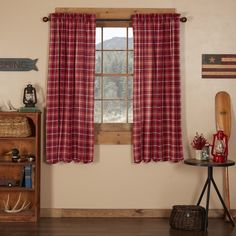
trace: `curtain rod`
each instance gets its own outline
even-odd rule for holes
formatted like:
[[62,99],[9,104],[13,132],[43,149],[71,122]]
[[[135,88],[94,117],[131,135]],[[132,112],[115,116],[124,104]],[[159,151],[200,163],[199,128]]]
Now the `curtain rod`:
[[[119,22],[123,21],[121,22],[125,21],[128,22],[126,21],[131,21],[131,19],[96,19],[96,22],[101,22],[106,21],[110,22],[121,21]],[[186,17],[182,17],[181,16],[180,21],[184,23],[187,22],[187,18]],[[47,22],[51,20],[50,19],[49,17],[43,17],[43,22]]]

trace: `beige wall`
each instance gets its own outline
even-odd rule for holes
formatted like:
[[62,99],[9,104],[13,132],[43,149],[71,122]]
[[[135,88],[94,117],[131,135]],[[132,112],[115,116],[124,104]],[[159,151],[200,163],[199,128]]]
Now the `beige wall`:
[[[235,144],[236,138],[235,112],[236,108],[236,79],[214,80],[201,80],[201,53],[236,53],[236,32],[235,28],[236,18],[236,0],[177,0],[173,1],[169,0],[164,1],[158,0],[139,0],[129,1],[125,0],[113,1],[103,0],[99,1],[91,0],[78,1],[55,0],[51,1],[45,0],[0,0],[0,50],[1,58],[8,57],[17,57],[38,58],[39,72],[0,72],[0,105],[10,100],[14,106],[18,107],[22,106],[22,90],[30,82],[36,86],[38,93],[39,105],[42,109],[45,105],[45,96],[47,77],[48,32],[49,24],[41,22],[42,17],[47,15],[57,7],[118,7],[176,8],[179,13],[188,17],[188,23],[181,24],[182,30],[181,34],[182,82],[183,117],[183,137],[185,158],[189,158],[189,144],[196,131],[202,132],[209,137],[215,131],[214,110],[214,96],[217,91],[224,90],[231,95],[233,120],[230,144],[230,158],[235,160],[236,156]],[[205,179],[205,169],[187,166],[182,163],[176,164],[171,163],[143,164],[138,165],[132,163],[131,146],[96,146],[95,163],[87,165],[77,164],[64,164],[48,165],[42,162],[41,193],[41,208],[111,208],[115,209],[122,208],[161,209],[170,208],[174,204],[191,204],[196,202],[200,190]],[[232,203],[232,208],[236,209],[236,167],[230,167],[230,179]],[[215,172],[215,177],[221,189],[222,179],[222,170],[218,168]],[[213,192],[211,204],[211,208],[217,208],[221,207]]]

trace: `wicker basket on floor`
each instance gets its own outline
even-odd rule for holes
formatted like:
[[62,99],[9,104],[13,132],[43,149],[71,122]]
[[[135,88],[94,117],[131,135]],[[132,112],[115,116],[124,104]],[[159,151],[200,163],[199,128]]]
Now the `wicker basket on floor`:
[[0,137],[27,137],[31,135],[31,130],[29,122],[27,118],[28,117],[23,116],[7,117],[1,117],[0,115]]
[[172,210],[171,213],[169,222],[171,227],[171,228],[176,229],[186,230],[199,231],[204,230],[204,225],[206,214],[205,208],[201,207],[202,206],[190,205],[175,205]]

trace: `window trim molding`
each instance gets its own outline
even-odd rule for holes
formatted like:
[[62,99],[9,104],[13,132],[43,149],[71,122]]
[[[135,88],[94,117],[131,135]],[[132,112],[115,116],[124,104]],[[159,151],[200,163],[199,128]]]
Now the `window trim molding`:
[[[131,26],[131,21],[129,20],[133,14],[142,13],[175,13],[177,9],[173,8],[69,8],[57,7],[59,8],[55,8],[55,12],[58,13],[87,13],[94,14],[96,15],[96,19],[100,20],[103,19],[104,21],[99,21],[96,23],[97,27],[127,27]],[[106,21],[104,20],[109,20],[113,19],[116,20],[116,21]],[[118,19],[122,20],[122,21],[117,21]],[[128,19],[128,21],[123,21],[124,19],[125,20]]]
[[175,13],[177,9],[173,8],[69,8],[57,7],[59,8],[55,8],[55,12],[58,13],[90,13],[96,14],[96,18],[99,19],[130,19],[131,15],[139,13]]
[[120,145],[124,145],[131,144],[132,142],[132,136],[131,138],[132,131],[132,127],[133,125],[129,123],[102,123],[100,124],[96,123],[94,124],[95,132],[95,144],[107,144]]

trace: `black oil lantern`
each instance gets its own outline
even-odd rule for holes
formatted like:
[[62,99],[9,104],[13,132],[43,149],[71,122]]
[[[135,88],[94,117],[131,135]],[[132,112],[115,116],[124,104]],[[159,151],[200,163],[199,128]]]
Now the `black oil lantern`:
[[25,107],[35,107],[35,105],[37,102],[36,90],[35,89],[31,84],[28,84],[26,88],[24,89],[23,102],[25,105]]

